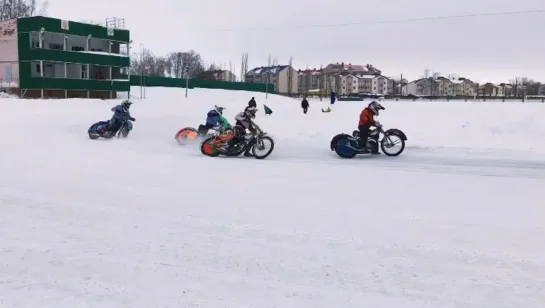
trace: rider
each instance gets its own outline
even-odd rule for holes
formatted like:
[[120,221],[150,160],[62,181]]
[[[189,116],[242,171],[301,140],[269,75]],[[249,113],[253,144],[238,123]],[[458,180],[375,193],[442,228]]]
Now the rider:
[[[248,129],[252,134],[255,134],[257,125],[252,120],[256,118],[257,108],[247,106],[244,111],[237,114],[235,118],[236,122],[236,126],[241,126],[244,130],[242,136],[239,132],[235,132],[234,138],[230,140],[227,144],[226,148],[228,148],[235,144],[239,141],[244,138],[244,135]],[[244,153],[245,156],[251,156],[249,148]]]
[[244,111],[237,114],[235,118],[236,122],[236,125],[242,126],[245,130],[249,130],[252,134],[256,132],[255,127],[255,123],[251,119],[255,119],[257,111],[258,111],[256,107],[246,107]]
[[221,118],[223,114],[224,107],[213,106],[215,107],[207,113],[207,117],[205,125],[202,126],[202,131],[206,130],[205,135],[208,130],[213,128],[219,125],[223,125]]
[[[363,151],[367,152],[370,150],[366,148],[367,140],[369,136],[371,126],[381,127],[381,124],[377,121],[375,121],[374,116],[378,116],[380,110],[386,110],[379,102],[373,101],[361,112],[360,117],[358,128],[360,132],[360,146]],[[377,149],[371,149],[373,154],[377,154],[378,153]]]
[[110,124],[108,128],[108,131],[114,134],[119,130],[124,122],[130,120],[134,122],[136,120],[130,114],[129,110],[132,102],[128,100],[124,100],[121,104],[116,106],[110,109],[115,113],[110,121]]

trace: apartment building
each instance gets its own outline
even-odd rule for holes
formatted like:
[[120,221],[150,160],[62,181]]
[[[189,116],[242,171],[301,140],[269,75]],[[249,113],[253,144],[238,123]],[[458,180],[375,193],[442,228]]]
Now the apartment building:
[[504,95],[503,91],[503,87],[501,85],[497,85],[492,83],[487,83],[479,87],[479,91],[481,95],[486,96],[502,96]]
[[365,75],[380,75],[383,73],[378,69],[369,64],[363,65],[355,65],[350,63],[346,64],[343,62],[339,63],[338,61],[336,64],[332,63],[327,65],[323,70],[323,73],[328,75],[333,74],[342,74]]
[[393,80],[384,76],[375,76],[372,80],[372,92],[370,93],[382,95],[392,94],[393,92]]
[[359,76],[358,81],[358,85],[359,93],[366,94],[372,94],[373,92],[373,81],[376,77],[372,75],[362,75],[364,76]]
[[298,89],[300,93],[306,93],[310,91],[318,91],[323,88],[323,84],[325,84],[323,76],[323,69],[306,69],[304,70],[298,70]]
[[70,98],[74,97],[91,98],[115,98],[118,92],[127,92],[131,89],[127,75],[130,62],[128,53],[130,41],[130,32],[124,28],[124,20],[115,18],[107,19],[107,27],[39,16],[33,16],[0,22],[0,28],[10,30],[2,32],[0,39],[3,43],[0,49],[0,79],[12,79],[15,86],[11,91],[24,97],[41,97]]
[[409,83],[402,88],[402,94],[405,95],[432,96],[472,96],[476,94],[476,84],[470,80],[465,78],[453,78],[439,77],[435,78],[432,77],[428,78],[423,78],[415,80]]
[[270,83],[274,84],[277,93],[287,94],[298,93],[298,72],[289,65],[277,65],[279,66],[257,67],[249,71],[245,75],[245,82],[252,83]]
[[346,75],[340,75],[340,89],[339,94],[344,95],[357,94],[355,93],[366,94],[385,95],[393,93],[393,80],[384,76],[364,75],[357,75],[350,74]]

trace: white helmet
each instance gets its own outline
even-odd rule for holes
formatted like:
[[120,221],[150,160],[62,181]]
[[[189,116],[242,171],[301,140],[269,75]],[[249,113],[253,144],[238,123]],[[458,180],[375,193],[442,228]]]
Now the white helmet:
[[256,112],[257,114],[258,109],[254,107],[247,107],[245,110],[245,114],[251,117],[251,118],[255,118],[256,116]]

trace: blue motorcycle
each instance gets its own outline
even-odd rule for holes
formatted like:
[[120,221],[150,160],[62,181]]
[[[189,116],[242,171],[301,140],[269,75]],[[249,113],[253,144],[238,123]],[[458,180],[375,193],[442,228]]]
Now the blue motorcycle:
[[108,121],[100,121],[91,125],[88,130],[88,134],[90,139],[97,139],[101,137],[105,139],[110,139],[116,136],[119,138],[127,138],[130,132],[133,128],[133,123],[129,120],[122,123],[121,127],[115,134],[109,131],[108,129],[110,122]]
[[[381,126],[376,129],[371,131],[367,140],[364,149],[360,141],[360,134],[358,130],[353,131],[353,135],[344,134],[344,133],[334,136],[330,143],[330,147],[331,151],[335,151],[337,155],[343,158],[353,158],[359,154],[369,154],[371,151],[378,152],[379,147],[386,156],[398,156],[404,151],[407,138],[404,132],[398,129],[389,129],[385,131]],[[378,141],[381,133],[384,136],[382,140]]]

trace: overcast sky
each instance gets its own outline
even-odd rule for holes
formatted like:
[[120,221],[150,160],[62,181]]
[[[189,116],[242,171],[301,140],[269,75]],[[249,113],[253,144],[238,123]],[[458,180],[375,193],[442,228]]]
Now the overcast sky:
[[[240,60],[242,52],[249,52],[249,67],[266,65],[269,55],[276,56],[281,64],[287,64],[291,55],[295,68],[319,68],[321,64],[340,62],[356,64],[372,64],[383,71],[385,76],[403,76],[412,80],[423,76],[426,68],[434,72],[466,76],[480,82],[506,82],[517,76],[527,76],[545,81],[545,13],[518,15],[375,24],[369,22],[469,14],[545,9],[545,0],[443,0],[344,0],[340,1],[322,0],[158,0],[146,2],[142,0],[50,0],[48,16],[73,20],[93,20],[102,21],[111,16],[123,17],[137,48],[140,42],[159,56],[173,51],[193,49],[200,53],[206,62],[224,63],[228,66],[230,60],[236,68],[235,74],[240,74]],[[300,27],[311,25],[325,25],[368,22],[368,24],[327,27]]]

